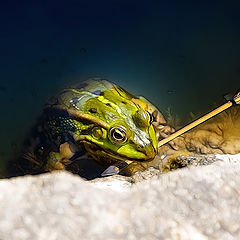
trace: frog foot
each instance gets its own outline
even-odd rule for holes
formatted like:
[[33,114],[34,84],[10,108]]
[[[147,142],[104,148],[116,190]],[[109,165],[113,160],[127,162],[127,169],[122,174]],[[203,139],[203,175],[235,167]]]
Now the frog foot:
[[[166,123],[159,123],[153,122],[156,133],[157,139],[160,140],[168,137],[175,132],[175,129]],[[168,143],[172,149],[177,150],[178,150],[177,144],[173,141],[171,141]]]
[[168,153],[167,154],[163,154],[161,158],[162,161],[161,162],[159,165],[159,170],[160,168],[161,172],[167,172],[178,169],[178,168],[182,168],[190,164],[185,162],[184,159],[185,159],[190,156],[194,156],[192,155],[194,154],[187,151],[183,150],[184,151],[177,151],[179,152],[172,151],[168,151]]
[[159,123],[155,122],[153,123],[154,127],[154,128],[157,134],[158,138],[165,138],[169,136],[176,131],[175,130],[175,129],[166,123]]

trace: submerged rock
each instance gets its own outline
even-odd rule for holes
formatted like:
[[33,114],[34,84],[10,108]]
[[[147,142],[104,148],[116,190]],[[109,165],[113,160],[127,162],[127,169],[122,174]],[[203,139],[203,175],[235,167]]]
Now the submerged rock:
[[[153,169],[143,173],[141,180],[135,183],[133,178],[118,176],[87,182],[75,175],[63,171],[33,176],[27,176],[2,180],[0,182],[0,204],[1,208],[0,223],[0,239],[17,239],[28,240],[86,239],[90,240],[105,239],[136,239],[151,240],[155,239],[212,240],[240,239],[240,200],[239,196],[240,190],[240,162],[228,162],[220,161],[211,165],[205,166],[184,168],[165,174],[161,174]],[[104,182],[118,182],[126,191],[113,187],[102,189]]]

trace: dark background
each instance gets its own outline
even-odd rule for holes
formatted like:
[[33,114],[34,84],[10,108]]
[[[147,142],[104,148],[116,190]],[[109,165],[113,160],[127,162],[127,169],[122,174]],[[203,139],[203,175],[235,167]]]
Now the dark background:
[[42,106],[49,96],[53,94],[57,88],[62,87],[89,77],[98,76],[106,78],[122,86],[136,95],[143,95],[164,111],[169,107],[183,119],[188,119],[189,112],[198,113],[203,113],[224,102],[221,95],[239,89],[240,67],[240,10],[240,4],[232,1],[160,1],[114,0],[110,1],[72,0],[13,1],[9,0],[0,2],[0,105],[1,109],[0,128],[0,159],[5,159],[15,151],[26,131],[40,112]]

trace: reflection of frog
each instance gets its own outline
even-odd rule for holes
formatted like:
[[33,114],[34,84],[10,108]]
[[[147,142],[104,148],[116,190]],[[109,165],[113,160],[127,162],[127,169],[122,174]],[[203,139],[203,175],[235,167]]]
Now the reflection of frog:
[[[150,103],[142,97],[135,97],[120,87],[113,84],[105,80],[95,78],[82,83],[76,87],[63,90],[47,104],[36,126],[27,140],[24,145],[24,152],[22,156],[18,161],[16,165],[17,170],[22,172],[22,174],[35,173],[60,169],[66,169],[84,176],[88,177],[90,168],[94,169],[90,177],[112,164],[120,162],[127,159],[134,160],[133,166],[126,169],[127,174],[131,174],[136,171],[138,163],[153,160],[157,152],[157,141],[160,135],[165,137],[173,131],[167,124],[160,112]],[[99,170],[96,170],[96,165]]]

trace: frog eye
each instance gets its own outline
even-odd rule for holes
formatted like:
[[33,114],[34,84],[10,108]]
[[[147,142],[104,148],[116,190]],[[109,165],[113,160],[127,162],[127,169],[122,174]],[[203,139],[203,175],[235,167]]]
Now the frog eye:
[[115,143],[124,143],[127,139],[127,135],[125,130],[119,127],[115,127],[111,128],[109,132],[110,140]]
[[152,123],[154,119],[153,120],[153,115],[149,112],[147,111],[149,118],[150,125]]

